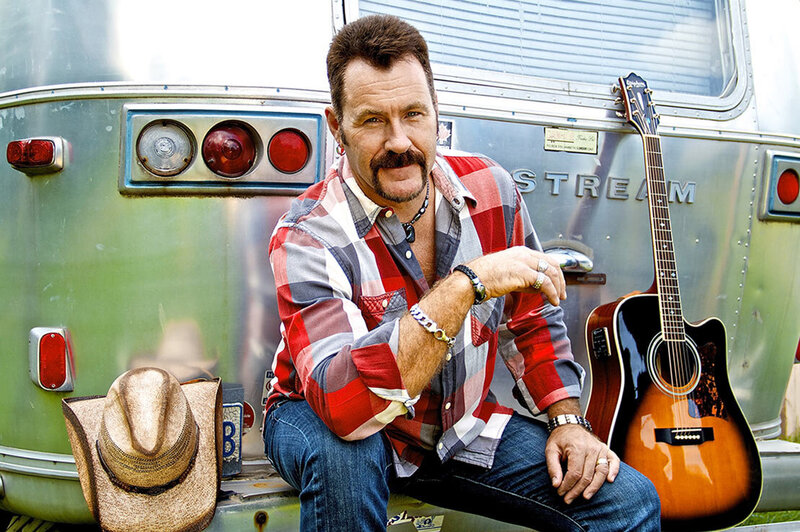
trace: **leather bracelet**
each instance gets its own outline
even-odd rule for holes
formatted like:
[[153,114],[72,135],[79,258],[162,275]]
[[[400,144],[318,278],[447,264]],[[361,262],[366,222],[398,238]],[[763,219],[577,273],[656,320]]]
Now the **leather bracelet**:
[[581,416],[573,414],[561,414],[549,419],[547,426],[548,432],[552,432],[557,427],[569,424],[576,424],[581,426],[590,432],[592,432],[592,427],[588,420]]
[[487,295],[485,286],[482,283],[475,272],[465,265],[461,264],[453,268],[453,271],[458,271],[466,275],[469,279],[473,286],[474,294],[474,304],[477,305],[486,300]]
[[443,329],[439,328],[438,324],[420,309],[416,303],[409,310],[410,314],[424,329],[432,334],[435,339],[447,343],[448,348],[452,348],[455,342],[455,338],[449,337]]

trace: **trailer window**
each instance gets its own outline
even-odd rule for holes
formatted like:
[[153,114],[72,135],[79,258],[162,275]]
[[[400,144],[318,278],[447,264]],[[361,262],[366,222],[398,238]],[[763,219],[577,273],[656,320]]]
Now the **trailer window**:
[[438,65],[461,70],[470,69],[472,79],[481,79],[481,73],[495,73],[489,79],[498,80],[497,73],[506,74],[509,81],[518,76],[607,85],[632,70],[648,80],[651,87],[664,91],[704,96],[724,97],[736,83],[736,75],[728,0],[377,0],[360,0],[359,16],[376,13],[394,14],[412,23],[422,32],[429,44],[432,61]]

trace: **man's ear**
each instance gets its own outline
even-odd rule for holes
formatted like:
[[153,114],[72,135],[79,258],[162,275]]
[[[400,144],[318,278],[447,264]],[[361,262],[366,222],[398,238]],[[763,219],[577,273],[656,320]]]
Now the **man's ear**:
[[341,141],[340,124],[332,107],[333,106],[327,106],[325,109],[325,114],[328,127],[330,132],[338,144],[339,143],[341,146]]

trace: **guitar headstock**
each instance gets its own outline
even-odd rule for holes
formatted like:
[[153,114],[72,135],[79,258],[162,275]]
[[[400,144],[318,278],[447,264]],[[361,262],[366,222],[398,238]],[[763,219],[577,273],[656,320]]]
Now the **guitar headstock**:
[[624,105],[624,117],[643,135],[656,135],[660,116],[655,111],[655,107],[651,99],[652,90],[648,88],[646,81],[634,73],[630,73],[626,78],[619,77],[619,89],[621,93],[621,100]]

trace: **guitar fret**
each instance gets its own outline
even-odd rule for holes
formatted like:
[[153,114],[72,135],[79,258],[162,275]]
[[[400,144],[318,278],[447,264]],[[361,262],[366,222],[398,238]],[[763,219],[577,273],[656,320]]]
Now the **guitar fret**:
[[645,157],[649,207],[651,220],[657,283],[662,323],[662,331],[665,339],[683,340],[684,330],[671,227],[667,189],[660,146],[660,138],[655,135],[645,135]]

